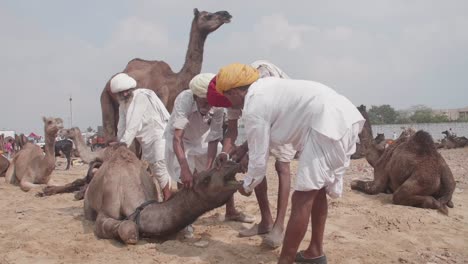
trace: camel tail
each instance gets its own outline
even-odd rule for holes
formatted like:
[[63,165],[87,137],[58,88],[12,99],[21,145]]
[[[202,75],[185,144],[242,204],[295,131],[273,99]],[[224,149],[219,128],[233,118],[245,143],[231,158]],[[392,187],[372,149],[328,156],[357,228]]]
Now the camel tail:
[[441,173],[441,188],[439,193],[439,197],[438,199],[442,204],[452,208],[453,207],[452,198],[453,193],[455,189],[456,183],[454,179],[453,175],[450,169],[443,159],[443,165]]

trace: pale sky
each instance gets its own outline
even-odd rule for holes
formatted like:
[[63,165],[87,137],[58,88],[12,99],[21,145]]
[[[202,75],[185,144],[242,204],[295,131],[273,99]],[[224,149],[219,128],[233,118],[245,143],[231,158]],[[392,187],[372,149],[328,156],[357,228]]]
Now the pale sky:
[[66,128],[70,126],[69,96],[73,97],[73,125],[84,129],[91,125],[94,129],[101,124],[100,94],[110,75],[122,71],[128,61],[136,57],[151,60],[165,60],[177,73],[184,62],[194,8],[213,12],[225,10],[233,15],[232,22],[223,26],[209,36],[205,44],[203,71],[216,73],[221,66],[234,62],[250,63],[258,59],[266,59],[277,65],[293,78],[312,80],[324,83],[347,97],[356,105],[373,105],[390,104],[398,110],[422,103],[433,108],[459,108],[468,106],[468,1],[391,0],[333,1],[274,1],[270,0],[202,1],[180,0],[161,1],[111,0],[106,1],[28,0],[0,0],[0,64],[2,117],[0,121],[0,128],[26,133],[33,132],[43,135],[42,116],[63,117]]

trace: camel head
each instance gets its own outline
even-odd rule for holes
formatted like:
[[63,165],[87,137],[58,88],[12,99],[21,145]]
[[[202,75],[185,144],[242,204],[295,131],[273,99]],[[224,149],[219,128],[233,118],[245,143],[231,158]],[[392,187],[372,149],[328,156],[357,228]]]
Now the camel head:
[[385,139],[384,133],[377,133],[377,135],[375,139],[374,139],[376,144],[378,144],[384,141]]
[[77,127],[72,127],[74,128],[66,129],[62,129],[60,133],[60,135],[66,138],[68,138],[72,140],[77,139],[80,135],[81,137],[81,132],[79,128]]
[[216,30],[221,26],[226,23],[229,23],[232,17],[227,11],[220,11],[213,13],[212,13],[205,11],[199,11],[196,7],[194,10],[194,16],[195,16],[194,20],[196,26],[199,30],[201,32],[208,34]]
[[44,126],[45,134],[49,136],[56,136],[59,130],[63,129],[63,120],[60,118],[47,117],[43,117]]
[[232,161],[228,161],[219,169],[215,168],[205,171],[198,173],[195,170],[194,175],[194,185],[193,190],[206,200],[213,201],[218,201],[224,203],[228,200],[230,196],[234,193],[242,186],[242,182],[236,180],[235,175],[239,172],[240,166],[238,163]]

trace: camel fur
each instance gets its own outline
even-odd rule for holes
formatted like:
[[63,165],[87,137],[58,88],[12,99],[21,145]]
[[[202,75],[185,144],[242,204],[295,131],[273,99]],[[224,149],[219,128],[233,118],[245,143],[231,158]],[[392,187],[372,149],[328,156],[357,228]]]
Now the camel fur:
[[61,118],[44,118],[45,143],[44,151],[38,146],[29,142],[14,156],[6,173],[5,179],[7,183],[14,184],[18,184],[23,191],[28,191],[32,188],[36,187],[40,184],[46,184],[49,182],[51,174],[55,167],[55,139],[59,130],[63,128],[63,122]]
[[[189,43],[184,65],[178,73],[173,72],[168,64],[163,61],[149,61],[136,58],[129,62],[123,72],[134,78],[137,82],[137,88],[145,88],[153,90],[158,96],[164,104],[169,112],[171,113],[175,99],[180,92],[188,88],[188,84],[193,77],[201,72],[203,58],[204,44],[207,37],[210,33],[215,31],[225,23],[229,23],[232,16],[226,11],[220,11],[213,13],[194,9],[194,16],[191,27]],[[108,81],[101,95],[101,104],[104,135],[107,141],[114,140],[116,133],[118,117],[118,102],[116,97],[110,90],[110,81]]]
[[109,239],[119,239],[128,244],[133,244],[137,242],[140,236],[147,237],[162,237],[176,233],[195,221],[201,214],[225,204],[242,183],[235,180],[235,175],[239,169],[239,165],[233,162],[228,162],[220,169],[213,169],[200,173],[194,173],[194,186],[190,189],[183,189],[177,193],[170,199],[162,203],[152,203],[141,209],[138,217],[134,212],[143,203],[156,199],[156,190],[150,175],[147,170],[147,164],[141,161],[123,143],[105,149],[107,154],[101,167],[97,170],[86,191],[84,202],[85,219],[96,221],[94,231],[97,237]]
[[[403,136],[398,139],[390,146],[382,150],[369,137],[371,130],[360,134],[360,138],[364,152],[369,163],[374,169],[374,180],[370,181],[354,180],[351,184],[352,189],[372,195],[388,191],[393,193],[393,204],[435,209],[445,214],[449,214],[447,207],[453,207],[452,198],[455,187],[455,181],[451,171],[444,159],[437,151],[432,138],[427,132],[421,130],[412,135]],[[360,109],[361,113],[366,119],[366,123],[364,129],[369,130],[370,126],[369,120],[365,109]]]

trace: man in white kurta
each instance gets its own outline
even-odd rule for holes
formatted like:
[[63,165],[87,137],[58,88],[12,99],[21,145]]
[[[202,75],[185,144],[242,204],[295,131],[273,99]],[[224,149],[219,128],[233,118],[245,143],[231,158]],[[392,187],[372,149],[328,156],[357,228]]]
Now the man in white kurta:
[[136,81],[131,77],[123,72],[115,76],[111,79],[110,86],[112,92],[117,94],[119,102],[119,117],[117,133],[117,139],[128,146],[130,146],[135,138],[139,142],[142,148],[142,159],[147,161],[150,165],[153,175],[158,182],[163,192],[164,199],[167,200],[171,196],[170,187],[170,178],[166,168],[164,153],[165,153],[165,142],[163,135],[169,117],[169,113],[162,102],[152,90],[142,88],[136,89]]
[[[255,191],[261,214],[261,221],[250,228],[239,231],[239,236],[248,237],[256,235],[265,234],[263,243],[273,248],[279,247],[282,242],[284,234],[284,225],[288,203],[291,179],[290,174],[290,162],[294,159],[296,152],[290,143],[280,146],[270,147],[270,153],[275,157],[275,168],[279,177],[278,192],[277,214],[274,222],[270,209],[267,190],[267,179],[263,178],[262,182],[256,186]],[[223,140],[223,151],[218,156],[218,160],[228,159],[226,153],[237,159],[241,160],[248,149],[247,143],[235,148],[234,143],[238,134],[238,121],[241,117],[243,111],[229,106],[227,113],[228,124],[226,133]],[[260,78],[275,77],[286,79],[291,79],[288,75],[277,66],[270,62],[265,60],[257,60],[250,65],[259,71]],[[215,78],[210,84],[207,98],[210,104],[214,106],[228,106],[224,103],[228,100],[216,91]]]
[[[194,170],[201,171],[211,168],[212,164],[220,146],[219,142],[223,137],[223,123],[224,109],[210,106],[206,99],[208,84],[215,75],[207,73],[203,73],[194,77],[189,84],[190,89],[182,92],[177,96],[174,105],[165,134],[166,141],[173,144],[166,144],[166,159],[169,173],[175,181],[187,188],[192,186]],[[226,218],[229,219],[235,218],[241,220],[253,221],[253,219],[235,210],[233,199],[231,197],[226,206]]]
[[[316,258],[317,261],[327,261],[323,251],[323,236],[327,214],[327,194],[334,198],[341,196],[343,185],[343,175],[350,162],[350,156],[354,153],[358,135],[365,121],[356,108],[350,101],[330,88],[320,83],[310,81],[269,78],[259,79],[258,71],[248,65],[232,64],[221,69],[217,76],[217,90],[225,95],[235,107],[243,108],[243,115],[249,150],[249,164],[243,187],[239,191],[248,196],[265,176],[269,152],[269,148],[291,143],[295,150],[302,151],[299,161],[294,193],[292,197],[292,209],[284,240],[279,263],[289,263]],[[306,251],[296,252],[306,232],[309,218],[312,220],[312,239]]]

